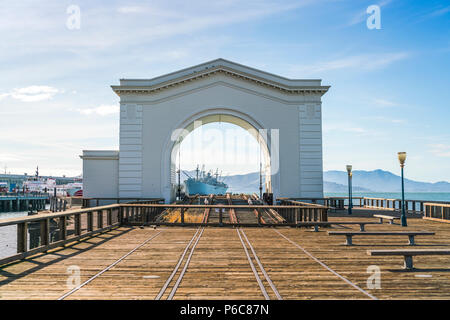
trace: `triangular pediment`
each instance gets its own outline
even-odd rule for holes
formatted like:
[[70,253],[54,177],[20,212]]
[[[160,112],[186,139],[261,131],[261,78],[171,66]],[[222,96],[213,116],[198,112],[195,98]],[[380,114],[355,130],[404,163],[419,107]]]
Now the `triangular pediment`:
[[120,86],[112,86],[112,88],[119,96],[122,94],[148,94],[193,81],[218,74],[241,79],[259,85],[288,93],[298,94],[303,93],[313,93],[322,95],[327,92],[330,86],[321,86],[321,79],[289,79],[223,59],[218,59],[151,79],[120,79]]

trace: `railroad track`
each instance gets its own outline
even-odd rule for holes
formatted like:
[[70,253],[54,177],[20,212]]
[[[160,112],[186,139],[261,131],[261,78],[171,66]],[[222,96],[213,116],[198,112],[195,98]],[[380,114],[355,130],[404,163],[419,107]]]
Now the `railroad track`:
[[[165,298],[168,300],[172,300],[186,272],[195,249],[204,231],[204,227],[200,227],[202,228],[198,228],[196,232],[187,245],[184,250],[178,261],[171,274],[155,298],[155,300],[161,300]],[[182,269],[177,278],[176,277],[177,274],[184,261],[184,264]],[[171,283],[174,283],[171,288],[169,293],[169,288],[171,285]],[[187,259],[185,258],[188,253]]]
[[63,300],[79,290],[106,272],[111,269],[139,249],[144,246],[163,232],[163,230],[162,230],[154,234],[148,238],[140,244],[133,249],[128,252],[120,258],[101,271],[96,274],[81,284],[59,297],[57,300]]
[[[276,287],[270,278],[268,274],[264,268],[253,247],[247,237],[245,233],[241,228],[237,228],[236,230],[246,255],[251,268],[255,276],[257,282],[263,295],[266,300],[271,300],[269,293],[264,284],[263,280],[259,274],[253,260],[255,260],[257,264],[267,283],[275,296],[279,300],[283,300]],[[248,250],[247,246],[249,247],[250,251]]]
[[304,248],[297,243],[286,236],[280,232],[276,229],[272,229],[283,238],[296,247],[301,250],[309,257],[320,265],[327,270],[353,288],[357,290],[374,300],[378,300],[377,298],[357,285],[338,273],[323,262],[319,259],[313,255]]

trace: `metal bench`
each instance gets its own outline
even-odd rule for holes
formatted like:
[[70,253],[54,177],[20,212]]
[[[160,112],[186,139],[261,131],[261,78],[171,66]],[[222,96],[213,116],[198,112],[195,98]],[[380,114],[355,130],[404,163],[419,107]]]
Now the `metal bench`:
[[404,250],[400,249],[398,250],[367,250],[367,254],[370,256],[404,256],[404,269],[409,269],[409,270],[413,269],[413,256],[420,255],[450,255],[450,249],[432,249],[422,250],[412,249]]
[[434,232],[420,231],[417,232],[413,231],[394,231],[390,232],[380,231],[367,232],[349,231],[329,231],[327,235],[345,235],[347,240],[345,245],[353,245],[352,241],[352,237],[357,235],[374,236],[409,236],[409,245],[415,245],[414,237],[418,235],[434,235]]
[[381,219],[380,220],[381,225],[383,223],[383,219],[389,220],[389,224],[394,224],[394,220],[397,219],[401,219],[398,217],[391,216],[385,215],[373,215],[373,217]]
[[306,221],[304,222],[298,222],[296,226],[298,227],[305,226],[313,226],[315,232],[316,232],[320,231],[318,230],[319,226],[322,227],[333,225],[359,225],[360,227],[360,231],[363,232],[365,231],[365,225],[368,224],[379,224],[378,222],[368,221],[360,221],[358,222],[354,221],[350,221],[344,222],[346,221],[340,222],[320,222]]

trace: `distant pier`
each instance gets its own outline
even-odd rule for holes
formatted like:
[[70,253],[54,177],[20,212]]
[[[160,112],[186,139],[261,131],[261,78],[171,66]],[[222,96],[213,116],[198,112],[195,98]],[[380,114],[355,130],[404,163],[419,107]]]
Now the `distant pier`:
[[44,210],[47,199],[48,201],[48,196],[44,195],[28,195],[0,195],[0,212],[13,212],[33,210],[33,211]]

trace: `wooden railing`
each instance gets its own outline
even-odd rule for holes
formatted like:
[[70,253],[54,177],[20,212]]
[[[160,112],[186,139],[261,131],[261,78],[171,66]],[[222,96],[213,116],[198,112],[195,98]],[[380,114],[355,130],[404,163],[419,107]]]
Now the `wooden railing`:
[[[401,210],[401,205],[402,199],[374,198],[364,197],[364,208],[370,208],[400,212]],[[425,215],[425,206],[424,208],[425,203],[431,202],[427,200],[416,200],[404,199],[405,207],[405,212],[412,214],[420,214]],[[433,201],[434,204],[450,204],[450,202],[438,201]]]
[[[224,204],[206,205],[161,204],[151,204],[147,205],[141,204],[121,204],[123,212],[123,222],[131,225],[142,224],[167,225],[205,225],[224,226],[228,225],[243,226],[257,226],[261,223],[240,223],[236,224],[223,222],[223,217],[228,214],[229,209],[240,210],[261,210],[270,209],[274,210],[287,221],[287,225],[294,225],[299,222],[304,221],[327,221],[327,217],[328,207],[308,204],[306,205],[279,205],[275,206],[265,205],[228,205]],[[192,223],[185,221],[185,215],[187,210],[192,209],[208,209],[206,208],[217,210],[219,218],[218,223]],[[155,221],[156,216],[167,209],[178,209],[180,212],[180,222],[167,222]],[[265,223],[266,226],[279,225],[279,223]]]
[[[302,198],[278,198],[277,200],[280,204],[287,200],[296,201],[303,203],[312,204],[319,204],[331,208],[329,209],[334,209],[341,210],[345,209],[345,205],[348,205],[349,197],[334,197],[312,198],[308,198],[304,197]],[[363,197],[353,197],[352,199],[353,207],[363,207]]]
[[[397,212],[401,212],[401,199],[376,198],[372,197],[353,197],[353,207],[367,208]],[[296,201],[298,204],[303,203],[320,204],[328,207],[331,209],[344,210],[346,205],[348,205],[348,197],[326,197],[322,198],[281,198],[277,199],[280,204],[287,204],[287,201]],[[405,209],[408,214],[420,214],[425,215],[425,203],[429,203],[431,201],[423,200],[415,200],[405,199]],[[440,205],[450,205],[450,202],[438,201],[433,201],[433,204]]]
[[[0,220],[0,227],[17,226],[17,253],[8,257],[0,258],[0,265],[14,261],[67,244],[122,225],[160,225],[183,226],[249,226],[273,226],[281,224],[285,226],[296,226],[299,222],[308,221],[327,221],[327,207],[315,205],[297,205],[293,204],[282,206],[254,205],[227,205],[223,204],[209,205],[161,204],[154,204],[154,199],[143,202],[122,204],[116,204],[86,209],[75,210],[67,212],[42,214],[24,217],[13,218]],[[261,223],[261,219],[254,223],[233,223],[224,221],[231,209],[240,210],[275,210],[286,221],[282,223]],[[218,222],[193,223],[186,221],[185,216],[186,210],[198,208],[202,212],[208,208],[219,212]],[[157,221],[156,218],[167,209],[180,209],[180,222],[171,222]]]
[[437,221],[450,223],[450,204],[436,203],[430,203],[426,202],[428,203],[424,203],[425,210],[423,219],[433,220]]
[[[280,204],[283,206],[288,206],[307,207],[296,213],[291,211],[289,212],[287,209],[290,219],[288,220],[297,222],[306,221],[322,221],[324,222],[328,220],[328,211],[330,207],[322,205],[315,203],[311,203],[293,200],[280,199]],[[288,219],[283,216],[283,218]]]
[[73,241],[79,240],[97,233],[106,231],[121,224],[121,209],[120,205],[111,205],[89,209],[76,210],[65,213],[59,213],[41,214],[25,217],[5,219],[0,220],[0,227],[13,226],[17,226],[17,254],[6,258],[0,259],[0,265],[13,261],[25,258],[25,257],[57,247]]
[[[97,206],[103,205],[116,204],[134,202],[138,203],[143,203],[145,202],[150,204],[157,203],[163,203],[165,199],[161,198],[139,198],[117,197],[105,198],[107,197],[103,198],[83,198],[82,201],[82,208],[99,207]],[[103,204],[101,203],[104,202]]]

